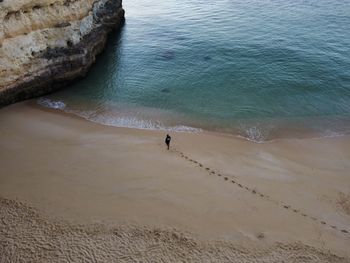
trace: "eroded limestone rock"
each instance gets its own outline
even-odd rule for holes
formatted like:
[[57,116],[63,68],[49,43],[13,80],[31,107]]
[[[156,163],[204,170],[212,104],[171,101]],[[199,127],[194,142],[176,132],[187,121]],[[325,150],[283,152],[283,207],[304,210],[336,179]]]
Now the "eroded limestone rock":
[[113,28],[117,28],[122,24],[124,17],[121,0],[2,0],[0,4],[0,107],[17,101],[45,94],[61,87],[74,79],[84,76],[95,60],[96,55],[103,50],[108,34]]

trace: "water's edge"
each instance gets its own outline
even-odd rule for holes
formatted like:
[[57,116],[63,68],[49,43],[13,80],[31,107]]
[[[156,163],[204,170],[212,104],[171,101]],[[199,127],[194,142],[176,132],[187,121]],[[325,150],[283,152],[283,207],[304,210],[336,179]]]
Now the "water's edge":
[[[244,125],[240,124],[234,129],[227,130],[221,129],[213,129],[201,127],[195,127],[182,124],[180,118],[178,125],[165,125],[159,120],[142,119],[136,116],[116,116],[114,112],[107,116],[104,116],[100,113],[85,111],[81,111],[68,108],[64,102],[57,100],[53,100],[46,97],[42,97],[36,100],[37,106],[59,111],[77,116],[89,121],[103,125],[115,127],[130,128],[145,130],[154,130],[172,132],[182,132],[197,133],[206,132],[231,136],[257,143],[266,143],[281,139],[294,139],[317,138],[330,138],[350,135],[350,132],[341,131],[336,131],[328,129],[321,132],[303,127],[296,127],[289,121],[287,121],[289,128],[286,124],[283,130],[280,126],[275,131],[271,131],[271,123],[264,123],[249,125],[248,123]],[[346,119],[346,121],[341,120],[341,122],[346,123],[350,128],[350,120]]]

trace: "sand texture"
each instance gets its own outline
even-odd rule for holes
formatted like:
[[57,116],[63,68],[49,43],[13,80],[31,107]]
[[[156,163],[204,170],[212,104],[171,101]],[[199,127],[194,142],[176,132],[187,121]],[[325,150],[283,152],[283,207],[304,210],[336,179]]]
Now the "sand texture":
[[172,133],[172,149],[167,152],[164,142],[165,132],[140,130],[102,126],[70,115],[43,109],[31,101],[9,106],[0,110],[0,223],[0,262],[177,262],[181,261],[196,262],[350,262],[350,217],[349,213],[350,187],[350,137],[291,140],[282,140],[259,144],[219,134],[201,133]]
[[0,199],[1,208],[0,213],[1,224],[0,229],[1,240],[0,245],[0,262],[141,262],[268,262],[350,262],[344,258],[297,243],[287,245],[279,244],[269,247],[244,247],[228,242],[203,242],[185,233],[180,232],[174,229],[165,229],[128,226],[113,227],[99,224],[89,225],[73,225],[61,222],[52,222],[42,217],[33,209],[15,201]]

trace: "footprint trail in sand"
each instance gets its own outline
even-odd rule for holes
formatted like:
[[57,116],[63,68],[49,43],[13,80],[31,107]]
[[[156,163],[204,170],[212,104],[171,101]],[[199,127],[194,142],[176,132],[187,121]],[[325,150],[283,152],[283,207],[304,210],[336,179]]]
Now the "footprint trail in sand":
[[252,188],[242,184],[238,182],[236,178],[234,179],[229,179],[229,177],[225,176],[221,173],[216,170],[212,169],[209,167],[205,167],[202,163],[187,156],[182,152],[176,149],[171,150],[179,155],[183,159],[194,164],[197,168],[204,169],[209,175],[213,175],[218,177],[222,177],[225,181],[229,182],[234,185],[238,186],[238,187],[247,191],[256,196],[265,200],[273,203],[281,208],[286,209],[284,210],[289,210],[294,213],[299,214],[305,218],[308,218],[314,221],[318,222],[322,225],[331,227],[331,228],[340,232],[344,234],[350,234],[349,231],[340,228],[334,225],[328,223],[315,217],[311,216],[306,213],[300,211],[300,209],[292,208],[292,206],[287,204],[282,201],[275,200],[271,198],[271,197],[256,190],[256,187]]

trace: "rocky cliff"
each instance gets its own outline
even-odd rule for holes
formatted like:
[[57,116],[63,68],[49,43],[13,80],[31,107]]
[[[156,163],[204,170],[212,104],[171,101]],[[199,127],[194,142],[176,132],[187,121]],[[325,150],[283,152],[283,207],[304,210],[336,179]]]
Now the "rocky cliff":
[[105,45],[108,33],[114,28],[118,27],[122,24],[124,17],[121,0],[0,0],[0,107],[17,101],[42,95],[62,87],[74,79],[84,76],[95,60],[97,54],[101,52]]

